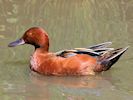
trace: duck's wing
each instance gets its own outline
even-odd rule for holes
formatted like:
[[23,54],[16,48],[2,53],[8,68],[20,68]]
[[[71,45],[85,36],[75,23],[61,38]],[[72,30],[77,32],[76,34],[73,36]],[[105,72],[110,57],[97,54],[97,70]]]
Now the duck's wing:
[[99,56],[104,53],[111,50],[114,50],[114,48],[109,48],[107,47],[113,43],[110,42],[104,42],[106,43],[102,43],[95,45],[91,46],[88,48],[75,48],[71,50],[62,50],[55,53],[57,56],[66,57],[66,58],[69,57],[74,56],[78,54],[87,54],[93,56]]
[[92,51],[88,50],[79,50],[74,49],[70,50],[62,50],[55,53],[57,56],[65,57],[65,58],[77,55],[78,54],[87,54],[93,56],[99,56],[100,54],[91,50]]
[[57,52],[54,54],[57,56],[65,57],[68,57],[76,55],[76,53],[73,53],[77,50],[61,50]]
[[89,51],[87,50],[91,51],[101,54],[102,54],[108,51],[114,50],[114,48],[109,48],[109,46],[113,43],[111,42],[106,42],[98,44],[91,46],[90,46],[87,48],[75,48],[76,50],[83,51],[87,51],[85,50]]

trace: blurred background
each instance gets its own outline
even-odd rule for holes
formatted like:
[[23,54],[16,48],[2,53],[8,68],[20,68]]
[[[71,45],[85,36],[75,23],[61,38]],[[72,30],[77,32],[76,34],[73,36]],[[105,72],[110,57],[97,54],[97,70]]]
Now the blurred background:
[[[3,100],[108,100],[133,100],[133,40],[133,0],[0,0],[0,99]],[[75,77],[68,77],[42,76],[37,74],[30,71],[29,67],[29,63],[30,55],[34,52],[34,47],[28,45],[20,46],[13,48],[7,48],[8,43],[17,39],[21,37],[26,30],[35,26],[43,27],[48,33],[50,40],[50,51],[54,52],[58,51],[62,49],[69,49],[77,47],[88,47],[95,44],[108,41],[112,41],[115,48],[121,47],[130,46],[129,50],[125,53],[119,61],[109,71],[99,74],[95,76]]]

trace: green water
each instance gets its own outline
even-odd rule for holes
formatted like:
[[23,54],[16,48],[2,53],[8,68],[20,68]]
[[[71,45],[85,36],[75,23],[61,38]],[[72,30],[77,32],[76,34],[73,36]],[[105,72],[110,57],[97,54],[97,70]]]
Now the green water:
[[[133,41],[133,0],[0,0],[0,100],[133,100]],[[70,49],[76,47],[87,47],[94,44],[109,41],[113,41],[113,47],[124,47],[129,45],[131,47],[129,49],[115,65],[108,71],[95,76],[79,77],[55,77],[41,76],[35,73],[32,73],[29,68],[29,62],[30,56],[34,50],[33,46],[26,45],[13,48],[8,48],[7,46],[9,42],[13,41],[22,36],[25,31],[29,28],[35,26],[39,26],[44,28],[48,32],[50,39],[50,51],[57,51],[63,49]]]

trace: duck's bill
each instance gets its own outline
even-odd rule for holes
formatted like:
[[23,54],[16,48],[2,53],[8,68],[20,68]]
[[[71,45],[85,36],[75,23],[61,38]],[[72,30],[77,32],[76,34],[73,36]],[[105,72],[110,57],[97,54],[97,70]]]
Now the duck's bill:
[[20,45],[25,44],[25,41],[22,39],[18,39],[20,40],[17,40],[13,42],[9,43],[8,47],[14,47]]

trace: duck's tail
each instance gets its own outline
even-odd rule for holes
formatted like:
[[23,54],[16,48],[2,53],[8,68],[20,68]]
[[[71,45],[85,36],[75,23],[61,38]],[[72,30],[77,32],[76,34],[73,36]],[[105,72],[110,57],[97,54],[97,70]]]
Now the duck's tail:
[[102,48],[106,48],[112,44],[112,42],[105,42],[103,43],[98,44],[91,46],[89,46],[89,49],[93,49],[93,50]]
[[95,69],[96,72],[105,71],[110,69],[112,65],[116,63],[123,54],[129,47],[124,47],[126,48],[121,48],[109,51],[103,54],[98,58],[99,62]]

